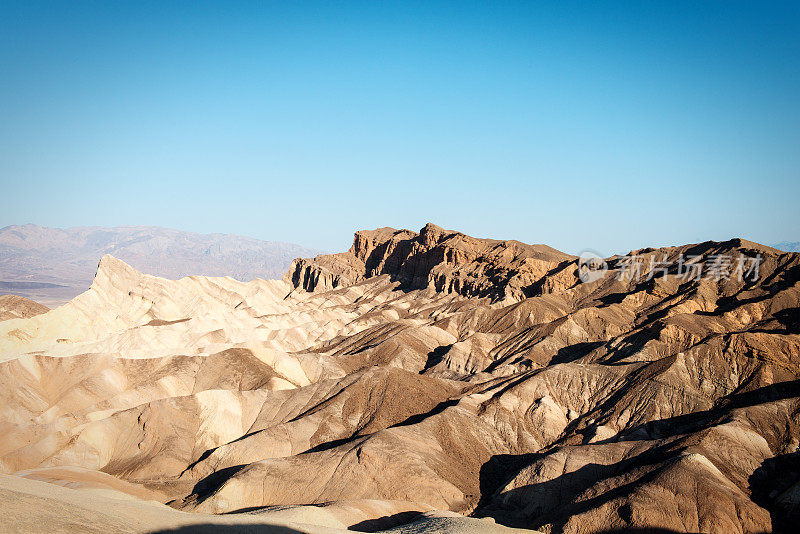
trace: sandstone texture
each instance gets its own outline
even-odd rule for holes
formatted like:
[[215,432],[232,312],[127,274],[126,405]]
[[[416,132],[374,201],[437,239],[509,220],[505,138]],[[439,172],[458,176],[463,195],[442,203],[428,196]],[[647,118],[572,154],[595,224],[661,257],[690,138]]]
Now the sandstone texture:
[[[350,251],[294,261],[283,280],[239,280],[194,276],[174,281],[144,274],[110,255],[102,258],[90,290],[46,314],[0,321],[0,480],[1,515],[13,531],[37,530],[28,509],[65,509],[64,515],[41,513],[52,531],[95,522],[105,531],[152,531],[201,524],[260,524],[275,531],[512,532],[518,529],[568,533],[629,531],[750,533],[791,531],[800,515],[800,256],[740,239],[635,251],[645,266],[642,279],[619,277],[625,258],[607,258],[608,271],[595,282],[581,283],[578,259],[545,246],[474,238],[428,225],[419,232],[387,229],[357,232]],[[758,278],[687,278],[672,267],[648,277],[649,266],[690,256],[704,260],[724,255],[761,258]],[[142,518],[137,524],[107,513],[115,507]]]
[[32,317],[49,311],[48,307],[26,298],[14,295],[0,295],[0,321],[11,319]]

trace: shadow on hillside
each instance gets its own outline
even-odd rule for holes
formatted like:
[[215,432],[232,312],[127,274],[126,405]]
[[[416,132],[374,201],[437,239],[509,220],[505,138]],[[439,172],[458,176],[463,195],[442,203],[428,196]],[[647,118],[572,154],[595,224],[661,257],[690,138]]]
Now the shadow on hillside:
[[212,494],[219,490],[226,481],[244,468],[247,464],[243,464],[224,468],[214,472],[197,482],[191,491],[190,496],[196,499],[197,503],[201,503]]
[[453,344],[437,346],[434,350],[428,353],[426,362],[423,369],[418,374],[424,374],[428,370],[442,362],[445,356],[453,346]]
[[784,270],[777,267],[768,277],[755,283],[751,282],[746,285],[745,289],[749,289],[756,285],[762,287],[765,293],[749,297],[739,298],[739,294],[720,297],[717,301],[715,310],[707,312],[694,312],[698,315],[720,316],[725,313],[733,310],[743,305],[757,303],[763,303],[773,298],[780,292],[793,286],[800,278],[800,264]]
[[547,365],[552,365],[571,362],[581,358],[587,355],[604,344],[605,342],[597,341],[595,342],[582,342],[563,347],[557,351],[556,356],[555,354]]
[[627,429],[623,438],[625,440],[649,439],[696,432],[706,429],[720,421],[723,417],[728,416],[732,410],[750,407],[776,401],[800,397],[800,380],[791,380],[757,388],[751,391],[739,393],[735,393],[721,399],[714,408],[650,422],[638,426],[634,426]]
[[755,470],[748,480],[753,501],[770,512],[774,532],[791,532],[796,531],[796,526],[800,520],[800,507],[790,499],[783,501],[780,496],[800,480],[800,452],[779,455],[765,460],[759,468]]
[[360,532],[365,532],[372,533],[402,525],[415,520],[423,513],[419,511],[407,511],[363,521],[348,527],[348,530]]
[[174,528],[154,531],[152,534],[253,534],[257,533],[270,534],[302,534],[302,531],[285,526],[263,523],[265,524],[224,524],[205,523],[199,524],[186,525]]
[[[666,444],[645,451],[638,455],[609,465],[589,463],[576,470],[543,482],[519,487],[500,493],[501,488],[521,469],[544,456],[540,454],[512,455],[497,455],[482,466],[480,473],[481,500],[474,514],[478,517],[491,517],[499,524],[516,528],[537,529],[544,525],[550,525],[553,532],[561,532],[571,516],[585,513],[627,494],[658,476],[660,465],[680,452],[680,446]],[[610,479],[633,469],[638,469],[646,471],[634,480],[620,485],[611,490],[590,498],[578,500],[579,496],[601,481]],[[622,522],[629,521],[622,506],[618,512]],[[513,465],[515,470],[505,470]],[[524,513],[518,512],[523,507]]]
[[[554,532],[560,532],[570,517],[588,512],[616,499],[623,498],[654,479],[679,456],[685,452],[687,442],[679,436],[695,434],[726,419],[732,410],[800,396],[800,380],[792,380],[728,396],[720,401],[718,406],[710,410],[651,422],[630,428],[625,434],[613,437],[608,441],[675,437],[679,438],[645,450],[636,455],[612,464],[589,463],[574,471],[565,473],[552,479],[503,491],[503,487],[523,469],[546,457],[543,453],[494,456],[480,468],[480,486],[481,498],[474,514],[480,517],[493,517],[496,522],[510,527],[536,529],[548,524]],[[786,532],[785,526],[800,521],[800,509],[789,508],[776,501],[776,496],[800,480],[800,452],[770,458],[751,476],[750,483],[754,502],[770,511],[774,525],[774,532]],[[633,479],[592,497],[579,500],[579,496],[591,494],[590,489],[613,478],[632,472],[638,473]],[[631,512],[623,506],[618,509],[620,523],[630,522]],[[665,530],[639,529],[608,530],[607,532],[670,532]]]

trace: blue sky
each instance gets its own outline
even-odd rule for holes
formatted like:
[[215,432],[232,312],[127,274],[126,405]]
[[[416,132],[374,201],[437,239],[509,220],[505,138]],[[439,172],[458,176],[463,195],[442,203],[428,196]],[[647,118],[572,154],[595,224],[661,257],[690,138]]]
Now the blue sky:
[[800,240],[800,5],[796,2],[622,2],[618,3],[512,2],[300,2],[6,2],[0,3],[0,226],[30,222],[48,226],[105,225],[159,225],[200,232],[227,232],[333,250],[348,248],[355,229],[391,226],[418,229],[428,221],[473,235],[548,244],[572,253],[590,247],[609,254],[650,245],[667,245],[738,236],[766,243]]

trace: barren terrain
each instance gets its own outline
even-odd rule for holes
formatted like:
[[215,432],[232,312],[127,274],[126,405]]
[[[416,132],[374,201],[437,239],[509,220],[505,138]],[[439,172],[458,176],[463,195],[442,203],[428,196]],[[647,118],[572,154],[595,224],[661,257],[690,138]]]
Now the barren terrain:
[[[0,517],[12,531],[44,530],[155,531],[204,524],[208,529],[257,524],[275,531],[511,532],[510,528],[573,533],[657,528],[664,532],[765,532],[786,530],[800,515],[799,401],[800,397],[800,256],[739,239],[633,252],[644,266],[641,279],[620,277],[625,258],[607,258],[609,270],[596,281],[581,283],[578,259],[546,246],[474,238],[429,225],[418,232],[388,229],[358,232],[349,252],[294,261],[283,280],[241,280],[194,276],[174,281],[143,274],[113,256],[103,256],[90,289],[55,310],[0,320]],[[760,259],[758,276],[728,276],[692,278],[674,268],[684,256],[705,260],[722,257]],[[649,276],[654,264],[671,266]]]

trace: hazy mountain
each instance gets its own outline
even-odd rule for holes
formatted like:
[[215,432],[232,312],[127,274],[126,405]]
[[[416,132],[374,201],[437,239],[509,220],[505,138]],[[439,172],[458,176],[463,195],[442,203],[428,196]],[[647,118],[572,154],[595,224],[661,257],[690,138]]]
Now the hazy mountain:
[[140,226],[107,228],[99,227],[51,228],[29,224],[18,226],[10,226],[0,229],[0,294],[17,294],[48,304],[66,301],[89,288],[101,256],[111,254],[140,270],[158,276],[175,279],[190,275],[229,276],[244,281],[260,278],[274,279],[282,276],[294,258],[317,255],[317,251],[292,244],[268,241],[228,234],[200,234],[165,228]]
[[[60,308],[29,318],[0,321],[0,473],[0,497],[6,530],[26,532],[46,524],[47,530],[172,531],[187,523],[261,523],[266,532],[375,531],[396,527],[392,532],[510,533],[503,525],[566,534],[618,532],[791,532],[800,508],[800,430],[800,256],[739,239],[636,251],[644,267],[641,278],[629,276],[626,258],[608,258],[587,284],[577,258],[545,246],[473,238],[428,224],[420,233],[387,228],[357,233],[350,251],[294,262],[285,279],[240,282],[227,278],[191,278],[175,281],[145,275],[111,256],[104,256],[90,290]],[[687,277],[673,268],[652,267],[691,256],[706,266],[717,265],[720,257],[761,257],[759,276]],[[265,526],[288,521],[286,530]],[[154,501],[191,513],[183,515]],[[105,490],[91,501],[92,490]]]
[[785,241],[772,245],[777,249],[789,252],[800,252],[800,242],[793,242]]

